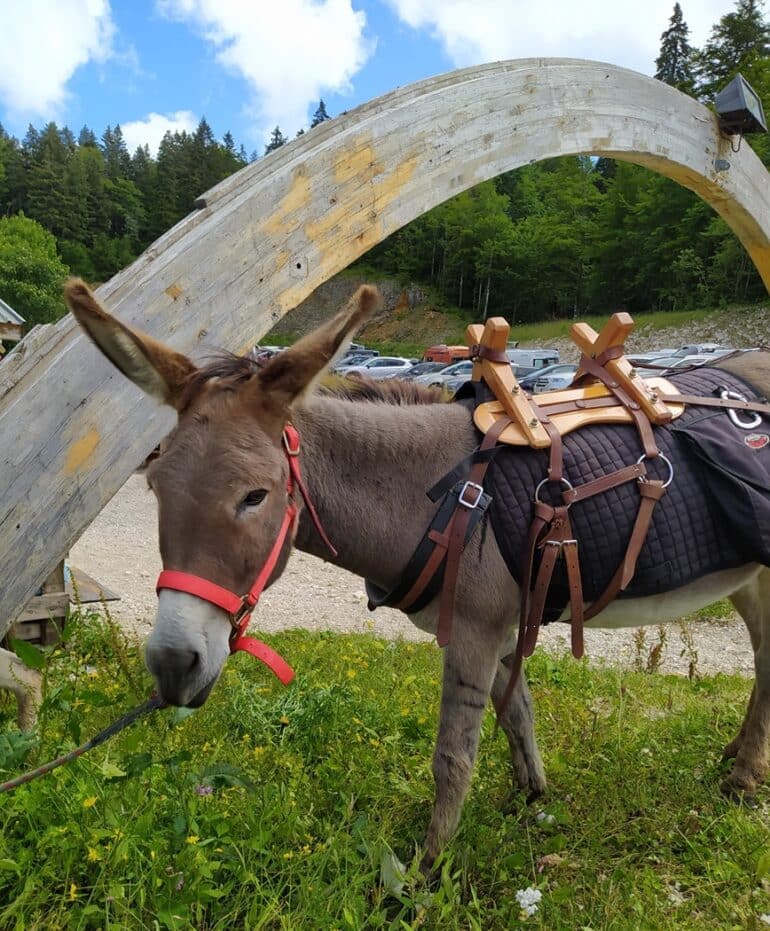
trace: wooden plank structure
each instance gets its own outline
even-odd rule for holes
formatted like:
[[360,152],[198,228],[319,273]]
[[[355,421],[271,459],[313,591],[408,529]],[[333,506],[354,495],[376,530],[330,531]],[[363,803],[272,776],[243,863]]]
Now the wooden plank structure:
[[[521,165],[556,156],[589,153],[635,162],[676,180],[706,200],[733,229],[770,288],[770,178],[748,144],[734,152],[709,109],[665,84],[616,66],[570,59],[530,59],[491,64],[446,74],[399,89],[321,125],[225,181],[197,200],[198,209],[152,245],[136,262],[98,290],[100,298],[118,317],[185,352],[212,345],[245,352],[279,319],[317,287],[397,229],[455,194]],[[173,424],[173,413],[157,408],[108,364],[68,317],[24,341],[0,367],[0,635],[77,537]]]
[[22,339],[23,331],[25,320],[13,308],[0,298],[0,340],[18,341]]
[[29,600],[8,630],[4,638],[0,638],[0,647],[10,647],[10,639],[15,638],[43,645],[48,645],[59,641],[73,603],[82,605],[118,601],[120,596],[107,587],[102,585],[82,570],[71,565],[66,565],[62,559],[42,585],[40,591]]

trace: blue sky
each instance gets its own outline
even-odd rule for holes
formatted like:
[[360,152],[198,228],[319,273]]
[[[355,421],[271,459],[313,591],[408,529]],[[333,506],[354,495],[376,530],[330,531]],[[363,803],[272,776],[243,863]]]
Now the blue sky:
[[[86,123],[100,135],[107,124],[121,123],[130,146],[146,142],[154,149],[166,128],[191,128],[205,115],[219,139],[229,128],[237,143],[261,153],[266,138],[277,123],[289,137],[307,124],[320,97],[332,116],[399,86],[451,69],[497,59],[542,56],[592,57],[652,74],[662,31],[667,27],[674,0],[470,0],[0,0],[0,36],[4,37],[0,68],[0,121],[8,131],[21,137],[30,122],[37,127],[51,119],[76,131]],[[681,1],[693,44],[702,44],[718,17],[734,8],[731,0]]]

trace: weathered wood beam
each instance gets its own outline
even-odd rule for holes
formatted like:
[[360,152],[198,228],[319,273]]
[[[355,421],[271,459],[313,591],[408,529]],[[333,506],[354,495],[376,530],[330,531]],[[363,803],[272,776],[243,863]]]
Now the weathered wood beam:
[[[198,209],[156,242],[135,263],[99,289],[100,299],[121,318],[187,352],[215,346],[244,351],[314,289],[394,231],[442,201],[478,183],[525,164],[555,156],[584,153],[611,156],[643,164],[692,189],[715,208],[737,234],[770,289],[770,185],[766,170],[747,144],[735,154],[719,132],[713,115],[696,101],[659,82],[608,64],[565,59],[533,59],[498,63],[451,73],[400,89],[319,126],[204,194]],[[2,634],[43,578],[173,423],[171,412],[160,410],[110,367],[79,331],[71,318],[65,318],[41,339],[38,351],[4,377],[0,405],[0,630]],[[716,171],[718,158],[731,163],[728,171]]]

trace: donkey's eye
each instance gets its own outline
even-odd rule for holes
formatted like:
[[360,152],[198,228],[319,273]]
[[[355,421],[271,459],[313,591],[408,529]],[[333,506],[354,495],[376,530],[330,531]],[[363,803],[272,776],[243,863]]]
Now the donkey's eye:
[[251,490],[244,498],[241,504],[241,508],[258,506],[264,499],[266,497],[267,491],[263,489]]

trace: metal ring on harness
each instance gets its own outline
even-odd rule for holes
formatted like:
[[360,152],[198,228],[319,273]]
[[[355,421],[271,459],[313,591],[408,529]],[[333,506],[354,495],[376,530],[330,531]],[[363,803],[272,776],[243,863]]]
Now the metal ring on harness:
[[[748,420],[741,420],[736,410],[728,407],[727,412],[734,425],[739,428],[747,430],[754,429],[762,423],[762,416],[755,412]],[[747,399],[739,393],[723,387],[719,395],[722,400],[735,400],[747,403]]]
[[[674,476],[674,469],[673,465],[667,456],[660,452],[655,458],[663,461],[667,465],[669,472],[668,477],[661,487],[666,488],[672,483]],[[642,454],[637,460],[637,464],[642,463],[645,459],[650,458],[646,454]],[[640,477],[638,481],[647,481],[646,477]]]
[[[550,477],[546,477],[536,487],[534,494],[534,502],[537,504],[543,503],[540,497],[540,492],[543,487],[553,481]],[[575,488],[568,479],[563,477],[559,480],[563,490],[571,491]],[[570,507],[572,502],[568,502],[565,506]]]

